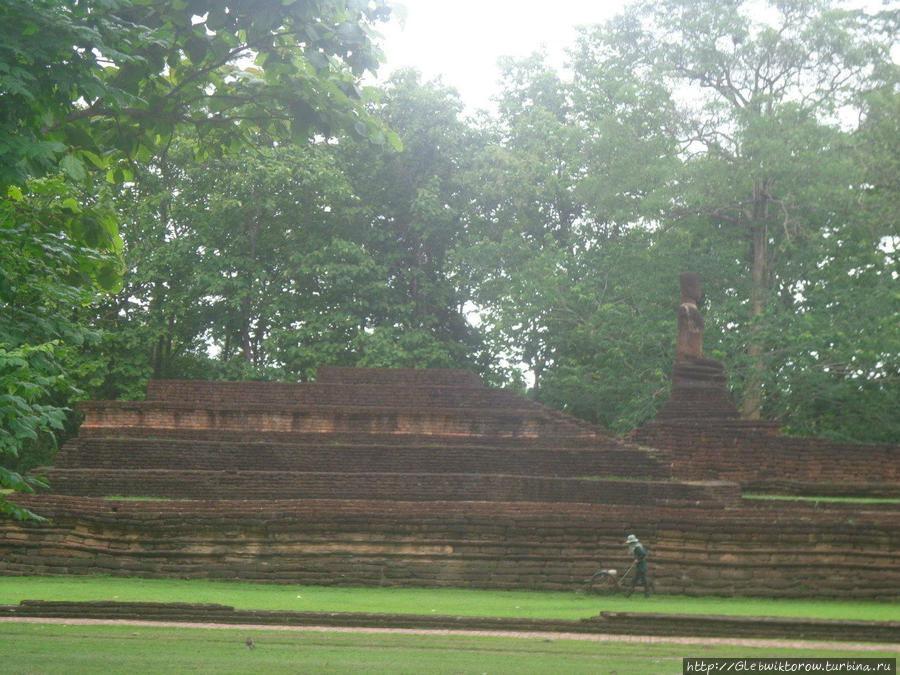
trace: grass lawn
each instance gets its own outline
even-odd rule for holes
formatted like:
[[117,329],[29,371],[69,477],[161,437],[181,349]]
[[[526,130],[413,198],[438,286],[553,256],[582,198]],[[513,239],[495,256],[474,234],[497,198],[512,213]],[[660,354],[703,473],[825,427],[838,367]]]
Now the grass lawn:
[[[896,657],[896,654],[854,653],[831,650],[768,649],[741,647],[679,645],[667,643],[639,644],[631,643],[427,635],[292,632],[227,629],[217,630],[197,629],[0,623],[0,655],[5,673],[76,674],[157,673],[359,673],[392,675],[429,673],[482,674],[513,673],[651,675],[671,675],[681,672],[681,657],[722,657],[745,658],[770,657]],[[249,650],[244,643],[251,636],[256,648]]]
[[0,577],[0,604],[17,604],[22,600],[90,601],[97,600],[168,602],[217,603],[243,609],[341,612],[369,612],[568,619],[578,619],[597,615],[601,611],[635,611],[756,616],[785,616],[859,620],[900,621],[900,603],[882,603],[870,601],[786,600],[711,597],[657,596],[646,599],[637,594],[629,600],[621,596],[604,597],[558,592],[502,591],[408,588],[353,588],[262,584],[200,580],[126,578],[98,576],[94,577]]

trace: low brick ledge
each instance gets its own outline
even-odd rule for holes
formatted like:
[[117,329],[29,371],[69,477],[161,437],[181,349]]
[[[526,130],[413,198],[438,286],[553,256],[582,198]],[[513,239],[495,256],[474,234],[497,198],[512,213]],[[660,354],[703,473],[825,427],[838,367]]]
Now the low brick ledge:
[[73,602],[22,600],[19,605],[0,605],[0,617],[130,620],[235,624],[478,630],[669,636],[688,637],[729,637],[796,640],[847,641],[900,644],[900,622],[837,620],[804,618],[708,615],[670,614],[631,612],[601,612],[598,616],[577,620],[562,620],[496,617],[261,610],[237,610],[228,605],[210,604],[94,601],[88,602]]
[[843,483],[825,482],[811,482],[780,480],[765,480],[742,482],[743,492],[751,493],[795,496],[824,497],[849,497],[879,499],[900,499],[900,483],[894,482],[847,482]]

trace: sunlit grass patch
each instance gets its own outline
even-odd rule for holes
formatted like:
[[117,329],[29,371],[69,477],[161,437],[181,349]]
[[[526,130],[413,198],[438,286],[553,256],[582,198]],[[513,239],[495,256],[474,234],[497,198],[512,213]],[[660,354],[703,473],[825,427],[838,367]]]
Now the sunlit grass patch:
[[668,596],[636,597],[583,595],[572,592],[503,591],[444,588],[370,588],[310,586],[200,580],[100,577],[0,577],[0,604],[16,604],[22,600],[162,602],[215,603],[243,609],[337,612],[358,612],[535,618],[575,620],[597,615],[602,611],[624,611],[752,616],[787,616],[831,619],[900,621],[900,603],[867,601]]
[[[4,651],[4,667],[9,672],[52,674],[216,672],[221,673],[363,673],[371,674],[440,673],[594,674],[615,672],[619,675],[669,675],[681,671],[681,659],[686,656],[757,658],[762,657],[848,657],[860,654],[833,649],[823,650],[673,644],[581,641],[564,639],[479,637],[467,636],[310,632],[283,630],[199,629],[156,627],[98,626],[0,623],[0,643],[15,647]],[[895,657],[873,651],[865,656]],[[252,638],[253,648],[247,647],[247,639]]]

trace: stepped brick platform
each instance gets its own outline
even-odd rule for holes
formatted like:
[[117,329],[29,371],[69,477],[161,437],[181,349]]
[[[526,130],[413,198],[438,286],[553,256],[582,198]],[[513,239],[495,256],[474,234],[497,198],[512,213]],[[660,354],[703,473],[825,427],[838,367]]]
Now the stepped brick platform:
[[623,536],[634,531],[650,547],[650,573],[657,592],[775,597],[831,597],[900,600],[900,509],[889,503],[824,508],[795,502],[786,507],[741,498],[741,487],[803,489],[807,495],[817,484],[844,495],[851,486],[890,495],[899,482],[897,446],[856,446],[778,436],[776,423],[741,421],[729,398],[721,365],[701,355],[702,321],[695,305],[699,289],[688,285],[682,306],[672,402],[654,419],[624,439],[510,392],[487,388],[471,372],[322,368],[315,383],[151,381],[145,402],[86,402],[84,425],[58,454],[56,467],[44,467],[54,492],[16,500],[52,520],[42,523],[0,520],[0,573],[169,576],[315,584],[439,586],[576,590],[597,567],[626,568],[629,562]]
[[673,383],[670,399],[657,415],[656,420],[680,420],[700,418],[704,420],[730,420],[739,418],[739,413],[732,400],[726,386],[727,376],[722,364],[704,359],[705,363],[697,363],[686,361],[676,363],[673,369]]
[[[777,491],[785,494],[859,496],[896,496],[900,491],[900,446],[845,443],[819,438],[799,438],[778,435],[778,422],[767,422],[697,418],[685,420],[657,419],[648,422],[629,436],[632,441],[668,452],[673,475],[684,479],[701,480],[713,478],[737,481],[749,490],[767,492]],[[877,494],[869,492],[868,485],[877,486]]]
[[875,445],[842,443],[820,438],[793,438],[779,435],[779,422],[741,419],[726,387],[726,373],[720,362],[702,356],[703,319],[697,307],[701,297],[699,277],[688,272],[679,277],[682,292],[671,398],[655,417],[628,435],[629,440],[664,451],[669,459],[673,477],[689,480],[721,479],[739,482],[747,490],[788,494],[820,496],[894,497],[900,494],[900,445]]
[[54,467],[43,468],[56,493],[84,496],[132,495],[189,499],[346,499],[582,502],[737,505],[740,496],[734,483],[671,481],[667,461],[656,452],[627,443],[602,430],[506,391],[488,389],[470,372],[323,368],[318,383],[300,383],[154,381],[149,384],[147,400],[136,402],[89,402],[82,406],[86,416],[78,437],[61,449]]
[[887,445],[844,443],[821,438],[798,438],[779,435],[779,422],[736,419],[736,410],[723,386],[711,386],[708,378],[694,384],[688,379],[699,371],[680,369],[676,362],[676,381],[678,385],[673,384],[672,399],[657,416],[629,434],[630,440],[663,452],[668,458],[672,475],[683,480],[730,480],[740,483],[744,491],[819,496],[868,497],[900,497],[900,445]]
[[651,575],[657,592],[774,597],[826,597],[900,600],[900,565],[896,553],[900,538],[900,512],[797,509],[781,512],[751,508],[693,508],[573,503],[346,500],[219,500],[142,502],[48,495],[24,497],[21,501],[52,519],[52,524],[0,522],[0,563],[3,574],[105,574],[129,576],[202,578],[330,585],[447,586],[511,589],[577,590],[597,567],[626,568],[629,560],[621,541],[623,531],[638,531],[651,548]]
[[401,473],[226,471],[64,469],[48,471],[48,476],[56,493],[87,496],[124,495],[189,499],[265,499],[276,495],[281,499],[375,499],[417,501],[517,501],[693,505],[737,506],[739,497],[734,483],[721,481],[700,482],[640,481],[569,478],[550,478],[533,476],[444,473]]
[[145,402],[88,402],[80,405],[87,416],[79,432],[80,438],[158,438],[210,440],[219,443],[227,441],[289,443],[308,446],[317,444],[418,445],[441,448],[447,445],[477,446],[479,437],[487,439],[486,447],[533,447],[564,450],[571,447],[636,449],[629,444],[592,425],[550,409],[509,391],[486,388],[474,374],[461,371],[321,368],[316,383],[150,381]]
[[549,477],[610,476],[650,479],[666,479],[671,473],[661,454],[652,450],[638,450],[626,445],[607,447],[600,453],[592,443],[571,443],[564,447],[543,448],[541,439],[494,439],[490,445],[464,438],[441,438],[438,443],[433,437],[322,434],[302,436],[281,435],[273,440],[211,440],[196,438],[79,437],[71,440],[57,454],[55,469],[172,469],[221,471],[248,468],[248,464],[271,471],[371,473],[401,473],[412,468],[421,473],[445,473],[464,466],[469,474],[505,474],[513,469],[521,475]]

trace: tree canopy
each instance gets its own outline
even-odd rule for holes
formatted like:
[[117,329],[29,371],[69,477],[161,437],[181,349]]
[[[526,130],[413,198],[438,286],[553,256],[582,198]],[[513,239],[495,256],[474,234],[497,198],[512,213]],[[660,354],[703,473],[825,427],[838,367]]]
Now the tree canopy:
[[697,270],[705,281],[709,320],[708,351],[727,361],[733,389],[745,416],[782,418],[788,431],[873,440],[898,439],[892,411],[898,403],[898,387],[897,274],[896,187],[879,168],[895,164],[897,148],[890,135],[887,112],[898,100],[897,68],[892,59],[897,12],[846,11],[829,2],[672,1],[635,3],[608,23],[583,29],[571,56],[571,80],[562,80],[539,56],[509,65],[499,101],[500,119],[485,165],[472,245],[459,256],[471,276],[488,337],[533,372],[537,398],[622,431],[645,419],[664,401],[671,358],[678,271]]
[[[16,456],[23,445],[62,427],[63,409],[46,401],[73,383],[67,372],[68,353],[95,336],[76,311],[93,300],[98,291],[119,289],[123,271],[120,215],[113,200],[118,187],[132,180],[137,169],[162,160],[177,135],[191,130],[197,158],[226,156],[243,148],[347,131],[381,144],[399,140],[367,113],[358,78],[376,68],[381,55],[374,41],[373,24],[387,17],[389,10],[383,1],[292,0],[9,0],[0,5],[0,235],[3,253],[0,295],[0,455]],[[6,467],[0,473],[2,485],[28,489],[29,481]],[[23,513],[0,497],[0,509],[20,517]]]

